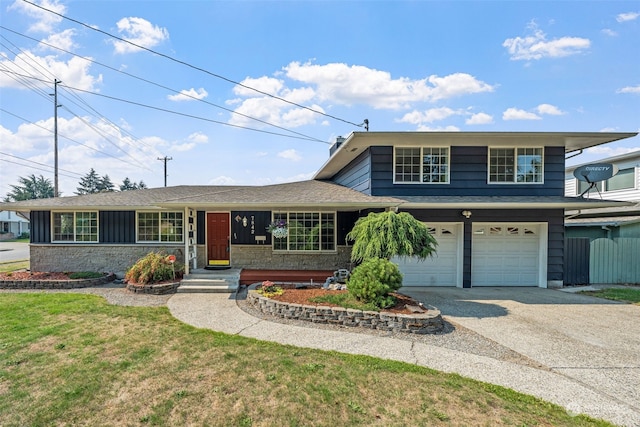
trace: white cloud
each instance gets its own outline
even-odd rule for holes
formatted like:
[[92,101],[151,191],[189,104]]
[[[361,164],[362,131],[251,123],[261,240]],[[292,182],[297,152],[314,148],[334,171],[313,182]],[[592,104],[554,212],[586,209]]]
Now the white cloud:
[[474,114],[469,118],[465,121],[465,124],[470,125],[476,125],[489,124],[493,123],[493,118],[491,115],[484,113],[478,113]]
[[403,77],[392,79],[391,73],[357,65],[350,66],[343,63],[333,63],[322,65],[307,63],[292,62],[284,68],[287,77],[299,82],[315,85],[315,91],[319,100],[333,102],[344,105],[364,104],[379,109],[392,109],[409,108],[411,103],[423,101],[434,101],[459,96],[483,92],[491,92],[494,88],[490,85],[479,80],[469,74],[457,73],[441,77],[433,75],[423,79],[416,80]]
[[606,35],[609,36],[614,37],[618,35],[618,33],[613,30],[606,28],[608,29],[602,29],[601,32]]
[[265,76],[258,78],[247,78],[242,81],[240,85],[234,85],[233,92],[239,96],[247,97],[254,96],[262,96],[255,90],[249,89],[252,88],[271,95],[278,95],[284,86],[284,82],[281,80]]
[[527,111],[515,108],[509,108],[503,112],[502,120],[539,120],[542,118],[534,113],[528,112]]
[[303,159],[302,158],[298,152],[294,149],[290,149],[279,152],[277,155],[279,157],[296,162],[297,162]]
[[438,127],[434,128],[426,126],[419,126],[417,130],[417,131],[428,132],[457,132],[461,130],[459,128],[455,126],[449,125],[450,126],[442,127]]
[[172,101],[183,101],[200,100],[206,98],[208,95],[207,91],[203,88],[197,89],[192,88],[188,90],[181,90],[179,94],[170,95],[169,94],[167,98]]
[[561,115],[565,114],[565,113],[555,106],[550,104],[541,104],[536,107],[536,111],[540,114],[553,115]]
[[624,154],[635,151],[640,150],[640,146],[638,147],[613,147],[601,146],[592,147],[587,149],[586,151],[591,154],[596,154],[602,157],[611,157]]
[[187,138],[187,142],[182,143],[180,144],[176,144],[171,147],[171,151],[179,152],[183,152],[188,151],[194,148],[199,144],[205,144],[209,142],[208,136],[200,132],[196,132],[191,134]]
[[617,90],[616,93],[623,93],[640,94],[640,85],[635,85],[637,86],[628,86]]
[[548,40],[545,33],[537,28],[536,22],[531,22],[528,27],[533,33],[524,37],[508,38],[501,45],[506,48],[510,55],[510,60],[538,60],[545,57],[554,58],[564,57],[581,53],[585,51],[589,48],[591,43],[589,39],[577,37],[564,37]]
[[[14,9],[36,20],[29,28],[29,32],[40,33],[48,33],[52,32],[55,25],[62,21],[63,18],[59,16],[25,2],[16,0],[13,4],[9,6],[9,9]],[[63,15],[66,13],[67,9],[65,5],[61,4],[56,0],[44,0],[38,1],[36,0],[33,2],[43,7]]]
[[[73,57],[67,62],[57,60],[55,56],[38,56],[28,51],[25,51],[17,56],[13,61],[8,58],[4,58],[0,62],[0,68],[12,71],[19,74],[29,73],[40,78],[51,81],[51,84],[44,84],[50,89],[53,83],[54,76],[62,81],[64,85],[80,89],[96,91],[96,86],[102,82],[102,75],[92,76],[89,72],[89,68],[91,63],[78,57]],[[10,87],[28,89],[28,88],[12,78],[10,73],[0,73],[0,87]],[[49,70],[47,74],[43,73],[43,70]]]
[[453,115],[462,114],[459,112],[457,112],[447,107],[443,107],[439,108],[435,108],[427,110],[423,112],[417,111],[415,110],[409,113],[405,114],[402,118],[397,120],[399,122],[409,123],[414,124],[431,123],[435,121],[440,121],[445,119]]
[[[77,46],[73,39],[77,32],[73,29],[68,29],[58,33],[52,34],[42,41],[46,43],[64,50],[70,51]],[[50,49],[48,46],[42,45],[38,45],[44,48]]]
[[[119,32],[123,39],[146,48],[151,48],[159,44],[170,37],[167,29],[155,26],[145,19],[136,17],[130,17],[128,18],[123,18],[116,24]],[[116,53],[123,54],[139,51],[139,48],[123,41],[117,40],[113,42]]]
[[639,16],[640,18],[640,13],[636,12],[629,12],[625,13],[621,13],[617,15],[616,20],[619,22],[625,22],[632,21],[638,19]]

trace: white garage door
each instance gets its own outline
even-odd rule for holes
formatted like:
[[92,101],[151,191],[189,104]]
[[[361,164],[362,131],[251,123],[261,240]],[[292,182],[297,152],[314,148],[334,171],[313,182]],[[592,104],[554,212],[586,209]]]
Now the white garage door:
[[462,231],[462,224],[452,223],[429,224],[431,232],[438,242],[437,253],[431,258],[420,260],[414,257],[395,258],[391,259],[398,264],[403,275],[403,286],[462,286],[462,258],[461,253],[463,232]]
[[540,270],[540,238],[541,226],[537,224],[473,224],[471,286],[538,286]]

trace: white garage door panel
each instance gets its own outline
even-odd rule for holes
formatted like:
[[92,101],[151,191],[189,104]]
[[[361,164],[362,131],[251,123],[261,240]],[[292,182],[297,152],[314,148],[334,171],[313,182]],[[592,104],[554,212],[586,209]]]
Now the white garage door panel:
[[473,230],[472,261],[472,286],[538,286],[539,279],[540,251],[539,225],[501,224],[492,224],[490,225],[474,225]]
[[398,264],[403,277],[403,286],[457,286],[459,281],[459,263],[460,259],[459,252],[459,246],[461,238],[461,226],[458,224],[430,224],[434,236],[438,242],[437,253],[434,257],[424,260],[420,260],[415,257],[392,258],[392,261]]

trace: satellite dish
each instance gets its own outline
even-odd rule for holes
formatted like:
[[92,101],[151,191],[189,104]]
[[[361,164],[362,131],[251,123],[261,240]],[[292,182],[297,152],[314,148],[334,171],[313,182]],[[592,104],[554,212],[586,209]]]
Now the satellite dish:
[[606,180],[617,174],[619,170],[616,165],[608,163],[598,163],[594,164],[584,165],[575,169],[573,174],[578,180],[589,183],[593,183]]

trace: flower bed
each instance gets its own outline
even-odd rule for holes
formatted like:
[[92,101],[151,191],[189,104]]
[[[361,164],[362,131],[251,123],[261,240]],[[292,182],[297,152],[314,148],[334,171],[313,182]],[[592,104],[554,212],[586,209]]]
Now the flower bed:
[[329,324],[351,327],[361,327],[387,331],[420,334],[438,333],[444,329],[444,322],[438,309],[432,308],[423,313],[406,314],[386,312],[365,311],[340,307],[335,307],[289,303],[268,298],[262,295],[256,290],[257,284],[249,287],[247,298],[248,303],[265,314],[287,319],[309,321],[314,323]]
[[4,275],[0,280],[0,289],[41,289],[45,290],[54,289],[68,289],[83,288],[101,285],[111,282],[116,279],[115,274],[110,273],[98,278],[77,279],[59,278],[47,278],[46,272],[42,274],[34,273],[35,274],[28,273],[24,276],[15,273],[10,276]]

